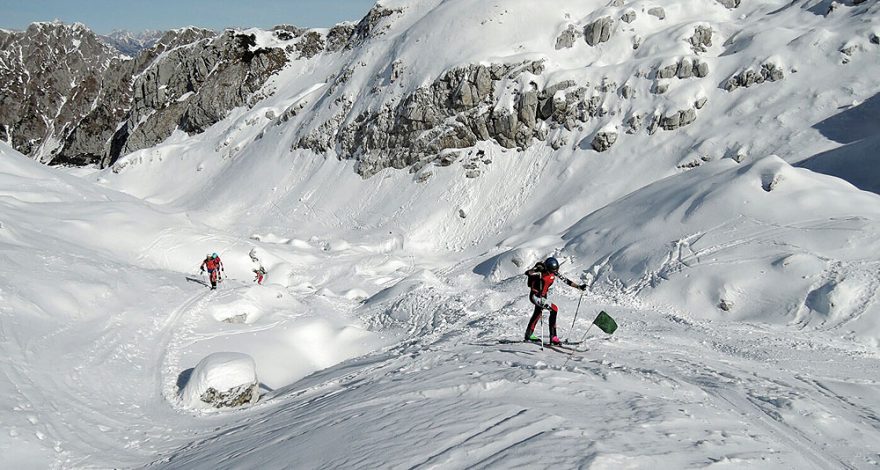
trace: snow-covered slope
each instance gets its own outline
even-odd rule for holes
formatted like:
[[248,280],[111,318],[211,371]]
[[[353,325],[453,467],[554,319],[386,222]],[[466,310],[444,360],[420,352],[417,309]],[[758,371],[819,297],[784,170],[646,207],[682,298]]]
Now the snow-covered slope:
[[[556,466],[594,468],[873,468],[880,460],[878,343],[878,196],[840,180],[871,175],[875,84],[877,8],[876,3],[788,2],[676,2],[483,2],[472,0],[394,0],[353,29],[351,48],[296,59],[261,90],[262,99],[236,110],[197,136],[176,132],[160,145],[132,153],[107,170],[49,170],[0,144],[0,238],[3,258],[0,279],[6,407],[0,448],[15,467],[299,468]],[[460,111],[473,123],[515,114],[518,125],[531,81],[540,91],[569,78],[587,89],[583,104],[598,96],[593,114],[535,119],[522,148],[511,148],[503,131],[460,148],[446,148],[448,134],[410,127],[395,135],[401,108],[445,112],[437,128],[456,131]],[[607,310],[621,326],[610,339],[592,328],[581,353],[519,343],[531,310],[521,272],[548,254],[561,257],[565,274],[590,284],[585,297],[561,284],[552,291],[563,338],[580,339],[599,310]],[[199,362],[213,353],[239,353],[252,357],[262,396],[257,404],[235,411],[192,410],[178,395]],[[480,66],[524,63],[528,70],[506,71],[480,103],[463,110],[420,100],[454,82],[437,78],[458,66],[480,75]],[[228,277],[214,293],[205,289],[195,268],[207,252],[223,257]],[[697,57],[710,68],[704,77],[661,78],[661,70]],[[383,137],[438,152],[407,160],[390,147],[370,147]],[[593,149],[598,131],[619,136],[603,153]],[[251,269],[261,264],[269,271],[264,286],[253,284]],[[583,36],[601,40],[605,15],[615,24],[607,40],[590,45]],[[712,42],[691,41],[700,25],[712,28]],[[851,166],[822,174],[843,153]],[[259,48],[277,37],[253,29]],[[575,42],[555,48],[571,24]],[[629,118],[643,113],[642,126],[636,131]]]
[[[289,383],[313,371],[376,348],[382,341],[342,316],[331,298],[308,295],[310,286],[250,288],[251,264],[247,251],[228,250],[241,242],[235,236],[189,220],[186,214],[170,212],[42,166],[0,143],[0,242],[2,246],[2,311],[4,356],[2,393],[9,405],[2,418],[5,430],[0,445],[13,468],[29,468],[133,465],[151,460],[155,451],[150,441],[177,427],[185,428],[190,418],[177,413],[179,376],[215,348],[232,348],[256,358],[261,386],[268,389]],[[197,269],[205,251],[223,252],[229,277],[222,292],[207,296]],[[293,268],[282,259],[263,254],[271,276]]]

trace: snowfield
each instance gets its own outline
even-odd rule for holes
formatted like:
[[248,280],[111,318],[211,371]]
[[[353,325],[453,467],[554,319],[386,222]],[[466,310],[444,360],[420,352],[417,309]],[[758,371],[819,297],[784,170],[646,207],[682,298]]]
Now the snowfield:
[[[273,79],[270,96],[193,137],[181,132],[104,170],[46,168],[0,142],[0,394],[0,451],[8,468],[540,468],[638,469],[649,468],[863,469],[880,467],[880,304],[880,200],[876,175],[880,59],[869,35],[880,27],[877,5],[839,5],[826,15],[832,2],[745,1],[738,11],[709,1],[695,14],[686,2],[666,1],[664,27],[643,2],[505,2],[397,0],[382,3],[403,11],[390,17],[384,36],[342,55],[290,66]],[[777,56],[787,78],[729,92],[721,87],[692,89],[675,80],[666,97],[708,98],[696,121],[679,130],[625,135],[605,154],[589,148],[594,132],[621,124],[626,110],[610,103],[607,119],[570,132],[568,144],[555,150],[545,142],[520,152],[486,141],[463,153],[489,162],[471,179],[461,162],[414,171],[386,169],[367,179],[355,174],[355,161],[290,148],[298,133],[334,113],[328,104],[282,127],[267,117],[324,94],[331,72],[361,61],[365,64],[337,92],[359,97],[354,110],[374,104],[362,91],[381,66],[403,57],[409,71],[390,95],[425,85],[443,70],[467,63],[549,58],[548,76],[621,75],[684,53],[683,25],[742,23],[713,42],[709,58],[716,81]],[[593,327],[581,345],[547,348],[520,342],[532,308],[522,272],[550,254],[563,261],[562,272],[589,285],[585,295],[560,283],[551,290],[563,339],[579,340],[602,309],[621,326],[611,337]],[[583,43],[557,52],[553,44],[567,22],[585,22],[630,7],[644,27],[657,30],[633,53],[631,31],[623,31],[597,51]],[[213,383],[237,385],[256,380],[259,401],[233,410],[204,407],[196,399]],[[211,252],[219,252],[227,270],[218,290],[210,291],[197,266]],[[269,273],[261,286],[253,281],[258,265]],[[857,45],[842,65],[840,45]]]

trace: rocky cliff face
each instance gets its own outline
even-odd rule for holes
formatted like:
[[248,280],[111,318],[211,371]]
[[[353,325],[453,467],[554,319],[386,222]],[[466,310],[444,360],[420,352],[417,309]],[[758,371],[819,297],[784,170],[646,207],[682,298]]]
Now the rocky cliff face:
[[193,134],[220,120],[234,107],[240,106],[286,63],[286,55],[280,48],[257,48],[254,35],[228,31],[218,35],[212,31],[193,28],[166,32],[154,45],[131,58],[108,46],[84,26],[55,23],[38,23],[21,32],[0,33],[0,139],[10,142],[15,148],[44,162],[58,164],[110,164],[122,153],[154,145],[168,137],[176,128]]
[[18,150],[47,163],[64,151],[64,140],[75,131],[103,91],[104,76],[121,61],[120,54],[100,41],[95,34],[82,25],[64,25],[56,23],[34,23],[24,32],[0,32],[0,139],[9,142]]
[[257,48],[255,36],[231,31],[227,31],[215,38],[198,41],[163,52],[159,60],[136,77],[132,84],[132,104],[125,122],[113,136],[113,144],[103,164],[108,164],[122,154],[152,146],[165,139],[176,129],[192,134],[199,133],[225,117],[231,109],[246,104],[261,87],[267,78],[282,68],[287,62],[286,54],[281,48]]
[[[751,25],[782,20],[738,1],[719,0],[705,4],[705,22],[685,13],[682,0],[659,2],[577,0],[558,12],[523,3],[507,7],[484,5],[464,16],[449,2],[434,1],[431,8],[401,0],[390,0],[373,8],[361,21],[318,31],[283,25],[270,30],[226,31],[220,34],[191,28],[167,33],[151,47],[130,58],[106,46],[82,25],[38,24],[21,33],[0,32],[0,138],[42,162],[110,165],[123,155],[158,144],[177,130],[196,135],[225,118],[233,108],[259,106],[268,109],[251,122],[272,121],[260,134],[286,128],[284,148],[310,151],[330,157],[357,160],[357,172],[366,177],[388,167],[419,170],[428,164],[449,165],[478,143],[490,141],[504,147],[524,149],[537,144],[613,153],[629,136],[672,132],[696,122],[720,90],[730,95],[764,89],[796,72],[784,50],[774,46],[776,27]],[[827,34],[810,31],[834,31],[834,21],[844,15],[865,15],[865,30],[840,32],[834,40],[845,65],[876,46],[879,33],[869,20],[879,15],[877,5],[848,2],[832,9],[791,4],[780,9],[824,18],[826,24],[794,34],[785,41],[797,45],[800,37],[829,42]],[[510,45],[524,37],[503,23],[511,16],[530,19],[529,44]],[[285,83],[267,88],[268,79],[286,67]],[[756,21],[742,22],[747,13],[755,15]],[[281,97],[267,99],[280,88]],[[467,176],[480,176],[474,168]]]
[[[340,54],[377,36],[376,25],[396,11],[377,6],[358,24],[340,24],[326,31],[307,30],[287,25],[278,26],[271,31],[226,31],[220,34],[205,29],[189,28],[167,32],[159,38],[99,37],[83,25],[66,25],[58,22],[34,24],[24,32],[0,32],[0,140],[10,142],[16,149],[45,163],[58,164],[109,166],[122,155],[155,145],[168,137],[177,129],[194,135],[223,119],[233,108],[252,105],[265,96],[260,91],[267,79],[293,60],[310,60],[321,54]],[[153,44],[144,49],[145,42]]]

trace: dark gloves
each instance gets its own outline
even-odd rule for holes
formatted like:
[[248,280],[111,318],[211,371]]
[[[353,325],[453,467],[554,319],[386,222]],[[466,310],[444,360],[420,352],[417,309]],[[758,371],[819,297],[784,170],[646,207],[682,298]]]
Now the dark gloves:
[[580,285],[579,284],[578,288],[583,291],[585,291],[587,287],[587,284],[585,283]]

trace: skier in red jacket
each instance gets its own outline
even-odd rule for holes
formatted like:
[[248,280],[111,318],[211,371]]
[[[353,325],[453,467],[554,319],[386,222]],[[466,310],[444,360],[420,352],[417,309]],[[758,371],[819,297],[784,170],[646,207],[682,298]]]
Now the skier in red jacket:
[[540,337],[534,334],[535,327],[542,316],[543,310],[550,310],[549,322],[550,342],[554,344],[560,344],[556,328],[556,323],[558,307],[547,300],[548,290],[557,277],[570,286],[582,290],[586,290],[586,284],[578,284],[570,280],[558,272],[559,266],[558,259],[550,257],[543,262],[539,262],[531,269],[525,273],[528,277],[528,285],[530,289],[529,301],[536,306],[526,329],[525,336],[525,341],[540,341]]
[[219,276],[224,269],[221,259],[217,253],[212,253],[214,254],[207,255],[200,267],[200,272],[203,274],[206,268],[210,276],[211,288],[212,290],[216,288]]

